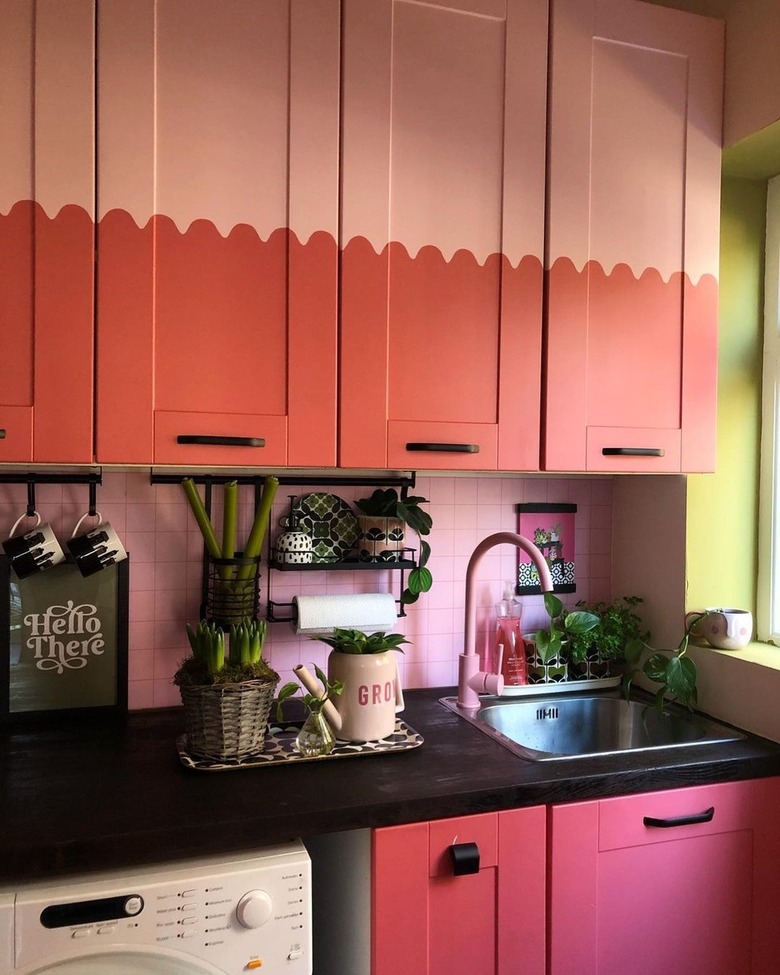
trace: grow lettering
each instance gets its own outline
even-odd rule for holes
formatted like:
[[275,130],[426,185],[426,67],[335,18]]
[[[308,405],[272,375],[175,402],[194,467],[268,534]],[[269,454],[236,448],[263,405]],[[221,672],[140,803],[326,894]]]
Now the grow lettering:
[[64,605],[49,606],[43,613],[29,614],[23,618],[30,634],[25,645],[34,652],[35,666],[41,670],[54,670],[61,675],[66,669],[81,669],[87,665],[91,655],[102,655],[105,647],[102,631],[102,624],[95,605],[85,603],[77,606],[70,600]]

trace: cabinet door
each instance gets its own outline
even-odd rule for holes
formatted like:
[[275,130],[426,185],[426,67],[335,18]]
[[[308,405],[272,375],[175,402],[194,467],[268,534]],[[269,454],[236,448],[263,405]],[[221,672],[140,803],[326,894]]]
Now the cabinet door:
[[[709,975],[769,975],[776,972],[780,938],[772,907],[780,894],[780,842],[776,826],[780,805],[780,779],[762,779],[553,807],[551,823],[550,920],[550,975],[621,975],[656,975],[660,972],[705,972]],[[647,817],[668,826],[646,824]]]
[[715,449],[717,342],[717,280],[719,229],[723,32],[721,22],[633,0],[552,0],[549,161],[548,314],[544,467],[548,470],[629,471],[713,471]]
[[105,0],[99,5],[99,206],[97,455],[101,462],[331,465],[335,464],[339,31],[338,5],[329,0],[141,0]]
[[403,0],[344,0],[341,271],[342,288],[340,465],[348,467],[538,470],[546,79],[547,0],[445,0],[436,4]]
[[0,361],[0,462],[90,463],[93,458],[92,424],[93,404],[94,172],[94,0],[17,0],[0,5],[0,146],[0,328],[3,334]]
[[[545,810],[542,806],[375,830],[372,847],[372,975],[395,975],[402,970],[407,975],[525,975],[545,972]],[[475,842],[480,854],[479,872],[455,877],[449,847]]]

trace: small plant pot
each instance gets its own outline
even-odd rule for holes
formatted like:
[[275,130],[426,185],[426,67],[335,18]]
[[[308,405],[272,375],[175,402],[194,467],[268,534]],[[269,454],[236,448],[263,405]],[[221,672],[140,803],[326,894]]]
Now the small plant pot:
[[357,545],[360,562],[392,562],[401,560],[404,546],[404,522],[397,518],[364,515],[357,518],[358,524],[358,540]]
[[569,680],[569,666],[566,660],[561,659],[560,655],[553,656],[547,663],[543,662],[536,649],[535,643],[531,640],[525,640],[528,679],[529,684],[543,684],[560,683]]
[[612,660],[602,660],[599,651],[595,651],[587,655],[585,661],[569,662],[569,675],[571,680],[589,680],[609,678],[612,674]]

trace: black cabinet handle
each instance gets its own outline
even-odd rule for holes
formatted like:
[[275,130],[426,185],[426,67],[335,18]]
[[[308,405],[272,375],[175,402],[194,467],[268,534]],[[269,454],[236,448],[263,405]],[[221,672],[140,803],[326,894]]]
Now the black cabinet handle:
[[643,817],[643,824],[648,827],[661,828],[672,828],[711,822],[714,815],[715,808],[714,806],[707,809],[701,813],[685,816],[665,818]]
[[6,431],[4,428],[0,428],[0,439],[5,439],[6,437]]
[[480,868],[480,854],[479,849],[476,843],[471,842],[469,843],[453,844],[449,847],[453,868],[453,875],[458,876],[478,873]]
[[450,443],[410,442],[406,444],[407,451],[428,452],[474,453],[479,453],[479,445],[474,444]]
[[190,444],[224,446],[256,447],[261,448],[265,446],[265,439],[261,438],[226,436],[198,435],[179,435],[177,438],[177,444]]
[[602,450],[602,456],[644,456],[663,457],[665,452],[660,448],[632,447],[604,447]]

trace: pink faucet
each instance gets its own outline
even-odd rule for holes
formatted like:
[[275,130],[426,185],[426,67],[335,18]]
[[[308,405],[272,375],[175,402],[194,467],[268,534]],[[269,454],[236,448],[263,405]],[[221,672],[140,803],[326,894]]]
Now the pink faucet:
[[512,544],[526,552],[532,560],[538,571],[542,592],[553,592],[553,583],[548,566],[541,552],[528,538],[512,532],[498,532],[487,537],[477,545],[470,558],[466,572],[464,649],[459,658],[458,706],[465,708],[479,708],[479,694],[501,694],[505,686],[502,675],[480,671],[475,639],[476,625],[476,609],[474,595],[474,586],[476,570],[484,554],[492,548],[500,544]]

